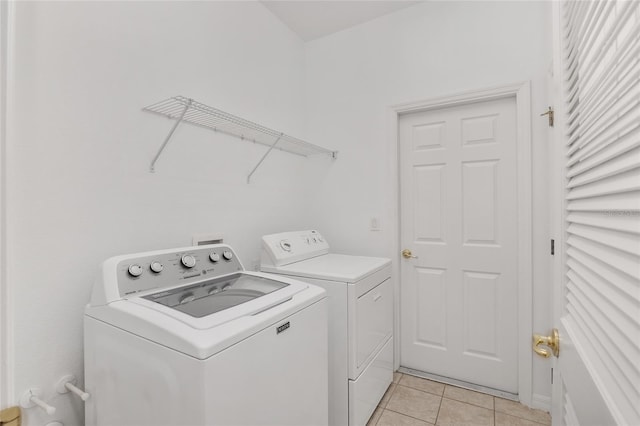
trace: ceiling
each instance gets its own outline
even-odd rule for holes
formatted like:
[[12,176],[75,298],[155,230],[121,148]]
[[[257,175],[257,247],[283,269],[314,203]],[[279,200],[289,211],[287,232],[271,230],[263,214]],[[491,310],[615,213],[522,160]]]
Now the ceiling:
[[305,41],[310,41],[371,20],[376,18],[416,4],[421,1],[397,0],[379,0],[375,1],[363,0],[322,1],[306,0],[261,0],[267,8]]

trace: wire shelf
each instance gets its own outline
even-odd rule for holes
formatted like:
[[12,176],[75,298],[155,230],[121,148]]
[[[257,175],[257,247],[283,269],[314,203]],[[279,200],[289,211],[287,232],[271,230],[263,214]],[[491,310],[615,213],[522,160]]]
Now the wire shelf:
[[298,155],[305,156],[324,154],[336,158],[338,152],[321,147],[272,129],[212,107],[183,96],[174,96],[143,108],[144,111],[160,115],[177,121],[153,161],[151,167],[153,172],[155,163],[180,122],[186,122],[201,127],[238,137],[245,140],[270,147],[269,153],[273,148]]

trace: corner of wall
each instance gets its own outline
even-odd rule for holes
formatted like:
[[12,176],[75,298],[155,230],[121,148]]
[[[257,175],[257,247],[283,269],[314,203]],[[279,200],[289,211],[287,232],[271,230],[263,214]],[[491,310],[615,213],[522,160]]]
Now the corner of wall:
[[0,409],[14,403],[13,380],[13,355],[10,350],[12,346],[12,317],[9,287],[6,274],[6,147],[8,116],[8,106],[10,102],[9,92],[11,77],[12,40],[14,7],[12,2],[0,2],[0,9]]

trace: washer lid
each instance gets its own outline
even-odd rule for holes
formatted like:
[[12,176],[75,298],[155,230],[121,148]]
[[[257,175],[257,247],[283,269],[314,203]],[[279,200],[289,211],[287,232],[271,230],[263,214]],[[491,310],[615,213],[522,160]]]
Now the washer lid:
[[310,284],[292,280],[284,282],[277,277],[271,277],[244,271],[238,273],[199,282],[194,284],[165,291],[149,293],[127,299],[127,302],[159,312],[173,321],[179,321],[195,329],[211,329],[244,316],[251,316],[292,299],[292,297],[308,288]]
[[284,276],[275,277],[257,272],[241,272],[248,278],[262,278],[269,281],[283,282],[287,286],[212,314],[196,317],[168,306],[147,299],[148,292],[143,295],[115,301],[106,305],[87,305],[85,312],[86,320],[95,319],[142,338],[202,360],[231,346],[266,328],[273,328],[273,333],[277,333],[277,327],[286,322],[288,317],[308,307],[326,297],[326,292],[319,287]]
[[306,260],[297,262],[279,267],[266,265],[261,266],[261,271],[288,275],[296,277],[316,278],[317,279],[354,283],[373,273],[378,271],[391,264],[390,259],[383,258],[337,254],[330,253]]

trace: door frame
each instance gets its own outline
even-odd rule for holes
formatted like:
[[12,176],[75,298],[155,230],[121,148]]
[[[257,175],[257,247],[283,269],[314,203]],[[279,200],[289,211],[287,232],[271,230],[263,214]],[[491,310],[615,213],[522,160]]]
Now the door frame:
[[[549,155],[551,190],[549,200],[551,215],[550,229],[552,237],[555,241],[555,254],[551,259],[552,309],[552,321],[553,327],[559,327],[563,306],[566,271],[566,207],[567,183],[565,167],[566,145],[562,136],[566,125],[565,119],[564,80],[562,51],[562,23],[561,6],[559,2],[552,2],[551,8],[552,26],[553,77],[550,83],[554,86],[552,92],[557,95],[549,100],[555,112],[554,116],[555,124],[551,132]],[[558,366],[558,357],[553,357],[552,365],[551,408],[552,424],[563,424],[563,398]]]
[[460,93],[447,96],[392,105],[388,109],[389,131],[390,189],[392,206],[391,217],[392,235],[397,235],[392,240],[393,265],[392,274],[394,281],[394,334],[396,338],[394,344],[394,370],[400,366],[400,259],[401,244],[400,223],[400,160],[399,119],[401,115],[505,98],[516,97],[517,158],[518,180],[517,184],[518,196],[518,271],[518,398],[524,405],[532,406],[532,383],[533,357],[529,338],[532,334],[533,293],[532,288],[532,169],[531,142],[531,89],[529,81]]
[[12,67],[15,20],[15,6],[13,2],[0,2],[0,380],[0,410],[15,403],[13,369],[14,364],[13,341],[13,320],[11,298],[11,289],[7,280],[6,213],[7,206],[6,197],[6,187],[7,183],[6,174],[6,157],[7,140],[9,133],[9,121],[12,102],[11,91],[13,79]]

